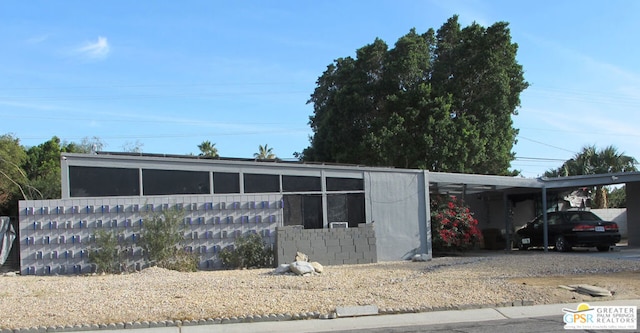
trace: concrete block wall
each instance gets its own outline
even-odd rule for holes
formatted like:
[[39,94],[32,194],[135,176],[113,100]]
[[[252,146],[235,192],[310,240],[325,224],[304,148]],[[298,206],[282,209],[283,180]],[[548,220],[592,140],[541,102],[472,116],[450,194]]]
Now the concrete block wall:
[[88,260],[95,245],[95,234],[98,229],[116,232],[119,236],[119,243],[127,253],[126,269],[131,270],[143,268],[145,264],[142,250],[138,243],[141,233],[142,221],[147,214],[176,207],[184,210],[184,236],[186,249],[197,253],[200,259],[200,269],[213,269],[222,267],[218,255],[221,249],[233,245],[236,237],[253,233],[260,233],[265,241],[273,246],[275,242],[275,228],[282,223],[282,197],[278,195],[226,195],[225,196],[186,196],[147,198],[129,197],[20,201],[19,224],[20,270],[23,275],[78,274],[92,273],[96,269]]
[[591,209],[591,211],[602,219],[606,221],[612,221],[617,223],[619,228],[619,232],[620,232],[623,239],[628,239],[627,222],[627,208],[610,208],[608,209]]
[[376,235],[372,224],[362,223],[357,228],[311,229],[305,229],[301,226],[285,226],[276,228],[276,261],[278,265],[293,262],[297,251],[302,252],[309,256],[310,261],[316,261],[324,265],[361,264],[377,262]]

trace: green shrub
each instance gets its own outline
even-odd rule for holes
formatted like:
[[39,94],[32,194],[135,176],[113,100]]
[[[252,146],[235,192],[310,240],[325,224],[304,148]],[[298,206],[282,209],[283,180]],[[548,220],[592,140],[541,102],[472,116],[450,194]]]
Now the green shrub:
[[235,247],[228,247],[222,250],[219,255],[223,265],[228,268],[250,268],[273,267],[274,257],[273,251],[268,245],[264,243],[261,236],[255,232],[248,235],[239,237],[235,241]]
[[164,268],[180,271],[195,271],[197,268],[199,257],[195,254],[187,252],[184,248],[184,213],[181,209],[171,208],[158,213],[148,215],[143,221],[141,235],[140,245],[145,253],[145,260],[152,265]]
[[174,254],[171,256],[158,262],[157,261],[157,266],[162,268],[184,272],[194,272],[198,270],[199,256],[193,253],[191,253],[182,248],[176,248]]
[[98,274],[99,273],[120,273],[122,260],[120,253],[121,248],[118,242],[118,236],[115,231],[97,230],[95,237],[96,246],[90,248],[89,262],[96,264]]

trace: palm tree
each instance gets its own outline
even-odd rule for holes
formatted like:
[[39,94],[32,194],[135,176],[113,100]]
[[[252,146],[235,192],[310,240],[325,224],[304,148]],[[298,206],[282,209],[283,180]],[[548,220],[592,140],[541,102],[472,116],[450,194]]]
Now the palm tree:
[[259,145],[259,149],[258,153],[254,153],[254,157],[261,160],[266,159],[274,159],[277,157],[276,156],[273,152],[273,148],[269,148],[267,144],[263,145],[265,146]]
[[[638,171],[635,165],[639,162],[635,158],[619,153],[614,146],[609,146],[598,151],[594,145],[583,147],[582,151],[567,161],[558,169],[545,172],[545,176],[552,177],[600,174],[620,172],[627,172]],[[598,208],[607,208],[607,189],[601,185],[597,185],[595,193],[594,206]]]
[[[616,148],[612,146],[609,146],[598,152],[594,166],[596,174],[607,173],[624,172],[637,171],[635,165],[637,162],[635,158],[619,153]],[[597,186],[595,199],[596,203],[596,207],[603,208],[608,208],[608,198],[607,194],[608,192],[606,188],[602,186]]]
[[207,140],[208,141],[204,141],[197,147],[199,148],[201,152],[199,155],[200,156],[206,157],[215,158],[219,157],[218,152],[216,147],[215,149],[215,143],[212,144],[211,142]]

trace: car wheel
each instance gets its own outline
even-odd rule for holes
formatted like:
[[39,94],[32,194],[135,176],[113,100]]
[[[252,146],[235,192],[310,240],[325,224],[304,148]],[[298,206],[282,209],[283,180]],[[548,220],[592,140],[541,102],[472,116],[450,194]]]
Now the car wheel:
[[563,236],[558,236],[555,241],[555,250],[559,252],[566,252],[570,250],[571,246]]
[[610,245],[601,245],[596,247],[599,252],[608,252],[610,249]]

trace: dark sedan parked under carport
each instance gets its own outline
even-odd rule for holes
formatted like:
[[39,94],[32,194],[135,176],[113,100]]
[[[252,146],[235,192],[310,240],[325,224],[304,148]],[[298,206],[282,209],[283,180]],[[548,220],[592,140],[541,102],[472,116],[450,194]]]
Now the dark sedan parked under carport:
[[[604,221],[592,212],[588,211],[560,211],[547,213],[548,227],[548,244],[554,246],[557,251],[569,251],[573,247],[595,247],[600,251],[607,251],[621,239],[617,224],[614,222]],[[541,215],[516,231],[516,244],[519,249],[525,250],[531,247],[537,247],[544,246],[543,221],[543,216]]]

